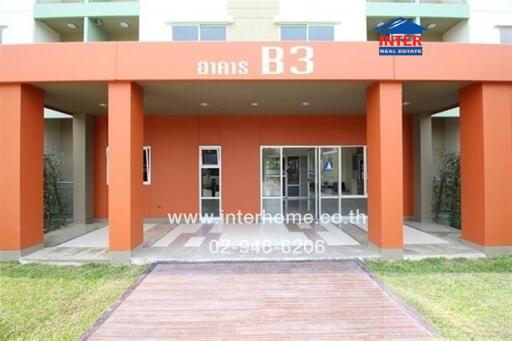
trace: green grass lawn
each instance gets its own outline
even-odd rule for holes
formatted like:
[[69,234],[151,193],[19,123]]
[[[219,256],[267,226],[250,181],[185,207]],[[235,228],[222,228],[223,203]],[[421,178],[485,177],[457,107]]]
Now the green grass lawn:
[[458,259],[454,260],[430,259],[419,261],[372,261],[367,264],[381,279],[436,327],[444,337],[449,339],[496,340],[512,340],[512,257],[500,257],[500,258],[476,260]]
[[99,265],[86,265],[78,267],[35,265],[21,265],[16,262],[0,263],[0,340],[73,340],[90,327],[106,308],[110,306],[144,271],[146,267],[119,267]]

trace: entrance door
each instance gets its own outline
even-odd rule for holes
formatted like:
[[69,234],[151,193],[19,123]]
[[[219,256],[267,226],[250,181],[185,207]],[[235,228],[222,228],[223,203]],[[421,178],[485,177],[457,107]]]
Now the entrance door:
[[275,215],[300,214],[303,218],[306,213],[312,215],[314,219],[325,218],[332,218],[336,215],[348,216],[352,212],[367,213],[366,166],[366,146],[332,146],[288,147],[270,146],[261,148],[261,207],[265,214]]

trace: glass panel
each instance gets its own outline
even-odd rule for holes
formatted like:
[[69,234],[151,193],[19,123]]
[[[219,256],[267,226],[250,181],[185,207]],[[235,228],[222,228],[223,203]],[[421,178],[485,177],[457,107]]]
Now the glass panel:
[[149,149],[143,149],[143,182],[148,182],[149,180],[149,152],[150,154]]
[[280,148],[262,148],[262,155],[262,196],[267,197],[281,197],[281,169]]
[[202,165],[218,165],[218,150],[216,149],[209,149],[207,150],[205,149],[201,151],[202,157]]
[[338,148],[320,148],[320,175],[321,195],[322,197],[333,196],[339,196],[339,161]]
[[315,216],[316,214],[316,169],[317,169],[316,164],[315,155],[316,157],[315,149],[313,149],[308,151],[307,162],[307,169],[308,175],[307,173],[308,207],[308,212]]
[[219,168],[207,168],[201,170],[201,179],[202,197],[219,197]]
[[176,41],[197,41],[198,39],[198,27],[196,26],[173,26],[172,29],[173,40]]
[[282,213],[281,212],[281,199],[263,199],[263,209],[265,214],[269,214],[273,215]]
[[332,26],[309,26],[308,29],[308,37],[310,41],[334,41],[334,27]]
[[204,25],[200,26],[200,32],[201,32],[200,36],[202,41],[225,41],[226,39],[226,27],[221,25],[222,26],[202,26]]
[[299,197],[300,195],[300,187],[298,186],[288,186],[288,197]]
[[206,215],[212,217],[216,217],[220,216],[220,200],[218,199],[203,199],[201,200],[202,208],[201,206],[202,212],[202,216]]
[[342,215],[345,216],[349,216],[351,212],[354,217],[358,214],[362,214],[367,215],[367,198],[344,198],[346,199],[342,199]]
[[500,42],[503,43],[512,43],[512,27],[500,27]]
[[342,195],[365,195],[364,186],[364,147],[342,147]]
[[291,185],[295,184],[299,184],[299,157],[288,157],[287,160],[287,167],[286,171],[288,184]]
[[281,26],[281,40],[286,41],[303,41],[307,40],[307,35],[306,26],[304,25],[296,25],[292,26],[288,25],[285,25]]
[[321,214],[327,214],[331,215],[340,213],[339,212],[339,199],[322,199],[321,204]]

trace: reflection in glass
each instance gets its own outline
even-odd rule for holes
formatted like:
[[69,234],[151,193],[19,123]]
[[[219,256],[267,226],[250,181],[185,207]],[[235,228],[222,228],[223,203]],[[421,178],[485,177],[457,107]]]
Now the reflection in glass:
[[262,197],[280,197],[281,193],[281,165],[280,148],[262,148],[262,183],[263,181],[262,190]]
[[202,199],[201,202],[202,206],[201,207],[203,216],[216,217],[220,216],[220,210],[219,208],[220,204],[220,200],[218,199]]
[[339,192],[339,161],[338,148],[320,148],[320,174],[321,196],[324,197],[334,196],[338,196]]
[[327,214],[331,215],[335,214],[339,214],[339,199],[335,198],[337,199],[321,199],[321,214]]
[[362,214],[367,215],[367,198],[344,198],[346,199],[342,199],[342,215],[345,216],[349,216],[351,212],[354,217],[358,214]]
[[364,147],[342,147],[342,195],[365,195],[364,184],[364,171],[365,167],[364,162]]
[[218,165],[218,156],[217,149],[203,149],[202,152],[202,165]]
[[281,212],[281,199],[263,199],[263,209],[265,213],[265,214],[269,214],[273,215],[282,213]]
[[219,168],[205,168],[201,170],[201,181],[202,197],[219,197]]

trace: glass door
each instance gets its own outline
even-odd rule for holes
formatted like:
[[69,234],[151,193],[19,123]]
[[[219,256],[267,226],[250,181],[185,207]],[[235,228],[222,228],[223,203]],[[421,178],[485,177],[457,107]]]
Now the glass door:
[[327,215],[331,216],[340,213],[340,178],[341,174],[340,169],[340,147],[320,147],[319,149],[318,163],[319,185],[319,215],[323,216]]
[[283,188],[283,183],[282,148],[278,147],[261,147],[261,171],[262,169],[261,178],[261,193],[262,203],[261,207],[265,214],[275,215],[278,214],[282,214]]
[[315,219],[317,218],[317,193],[318,189],[317,182],[318,184],[317,173],[317,152],[318,148],[313,148],[307,151],[307,205],[308,213],[312,214]]

